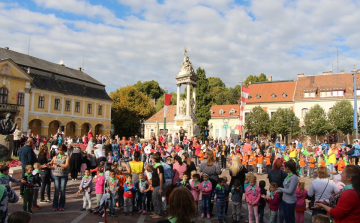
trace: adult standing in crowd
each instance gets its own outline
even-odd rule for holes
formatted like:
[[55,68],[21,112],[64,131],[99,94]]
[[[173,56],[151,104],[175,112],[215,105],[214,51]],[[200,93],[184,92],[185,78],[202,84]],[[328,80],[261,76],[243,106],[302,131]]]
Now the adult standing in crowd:
[[248,154],[249,151],[252,151],[251,144],[250,145],[250,141],[247,137],[245,140],[245,144],[243,148],[243,154]]
[[[55,189],[53,201],[53,211],[57,211],[60,207],[60,211],[64,211],[65,203],[65,196],[66,186],[68,179],[68,173],[70,158],[65,154],[67,150],[67,148],[65,145],[61,145],[58,149],[58,155],[53,157],[49,167],[52,169],[52,173],[54,177],[54,181]],[[60,197],[60,202],[59,199],[59,193],[61,194]]]
[[[335,169],[335,165],[337,161],[336,159],[336,155],[337,151],[336,146],[335,144],[332,144],[330,149],[329,150],[327,154],[328,158],[330,173],[334,171]],[[331,179],[333,176],[333,174],[330,174]]]
[[92,128],[90,128],[87,136],[89,140],[93,138],[94,136],[92,130]]
[[[35,139],[31,138],[29,138],[26,142],[24,146],[20,149],[20,155],[19,160],[21,161],[22,171],[22,178],[24,178],[25,174],[25,167],[28,165],[34,166],[33,165],[36,161],[37,163],[36,153],[35,155],[34,150],[36,147],[36,143]],[[20,197],[22,197],[24,192],[24,184],[20,184]]]
[[181,127],[180,126],[179,134],[180,138],[180,141],[181,143],[184,139],[186,131]]
[[72,149],[72,153],[70,157],[70,166],[71,178],[72,180],[76,180],[78,175],[78,172],[80,172],[80,170],[82,162],[82,157],[80,148],[74,147],[76,148],[72,148],[72,146],[69,147]]
[[180,182],[183,178],[183,174],[187,171],[187,164],[183,162],[180,156],[176,155],[174,158],[175,163],[173,165],[173,172],[174,174],[172,182],[173,185],[176,185],[179,180]]
[[[51,170],[46,165],[49,161],[48,157],[49,153],[48,148],[45,144],[41,144],[40,147],[38,158],[38,161],[42,168],[41,169],[41,175],[42,180],[40,194],[40,203],[47,202],[51,201],[50,200],[51,177]],[[45,200],[45,188],[46,190],[47,196],[47,200]]]
[[99,166],[101,161],[107,162],[106,161],[106,157],[104,153],[104,145],[102,144],[97,144],[96,147],[97,148],[94,152],[94,154],[96,158],[97,162],[97,166]]
[[110,140],[111,139],[107,139],[105,142],[105,147],[104,145],[105,149],[105,154],[106,156],[110,153],[109,152],[112,154],[113,154],[112,151],[112,146]]
[[91,154],[91,150],[92,151],[94,147],[93,138],[88,138],[89,140],[88,144],[86,148],[86,150],[87,154]]
[[284,215],[285,222],[288,223],[295,223],[295,209],[297,200],[296,195],[296,190],[298,183],[298,174],[296,170],[296,164],[294,160],[290,160],[287,162],[285,162],[284,167],[286,173],[288,174],[283,183],[284,187],[279,187],[277,190],[278,193],[283,193],[282,202],[283,203],[281,207]]
[[343,189],[330,200],[330,204],[324,201],[318,201],[314,203],[322,208],[327,212],[330,213],[331,218],[333,218],[335,223],[346,223],[344,222],[356,223],[360,222],[360,167],[355,165],[347,165],[344,170],[341,174],[341,181],[346,185]]
[[240,158],[239,156],[234,156],[232,160],[232,165],[229,165],[228,163],[230,176],[231,178],[229,188],[231,189],[233,184],[235,180],[239,180],[242,187],[243,188],[244,188],[245,174],[248,172],[246,168],[245,169],[241,163]]
[[192,159],[190,158],[188,153],[183,153],[181,157],[182,157],[183,162],[187,164],[187,169],[186,171],[189,175],[189,177],[192,171],[196,171],[196,167],[194,162],[190,160]]
[[165,182],[164,173],[164,169],[161,163],[161,159],[159,155],[156,153],[154,154],[153,154],[151,158],[154,163],[152,175],[152,185],[153,191],[152,196],[152,200],[154,208],[154,212],[155,212],[151,217],[156,219],[160,219],[163,217],[162,198],[163,189],[163,185]]
[[143,162],[139,160],[140,156],[140,152],[139,151],[135,151],[134,154],[134,160],[130,162],[129,161],[130,166],[130,170],[132,175],[132,180],[133,182],[137,182],[139,179],[139,175],[140,173],[144,173],[144,164]]
[[[339,189],[335,183],[331,180],[328,179],[328,175],[327,168],[325,167],[319,167],[317,171],[318,177],[318,178],[312,181],[308,194],[309,197],[315,196],[313,201],[322,201],[329,202],[330,197],[331,199],[332,194],[336,193],[340,190]],[[313,207],[312,216],[319,214],[326,214],[326,211],[322,209],[314,208]]]
[[[203,174],[207,174],[212,185],[212,190],[211,194],[216,187],[218,180],[219,177],[218,177],[222,172],[220,166],[215,161],[214,153],[210,150],[208,150],[207,149],[206,154],[207,159],[203,161],[200,165],[199,171],[203,173]],[[213,204],[212,204],[209,199],[210,204],[209,205],[210,209],[210,213],[212,213],[213,208]]]

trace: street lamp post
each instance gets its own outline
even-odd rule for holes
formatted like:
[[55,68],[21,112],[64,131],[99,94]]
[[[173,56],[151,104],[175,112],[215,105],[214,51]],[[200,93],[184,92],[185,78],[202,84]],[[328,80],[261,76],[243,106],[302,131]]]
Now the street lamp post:
[[292,143],[292,128],[294,123],[294,119],[293,118],[290,122],[290,128],[291,126],[290,131],[290,143]]

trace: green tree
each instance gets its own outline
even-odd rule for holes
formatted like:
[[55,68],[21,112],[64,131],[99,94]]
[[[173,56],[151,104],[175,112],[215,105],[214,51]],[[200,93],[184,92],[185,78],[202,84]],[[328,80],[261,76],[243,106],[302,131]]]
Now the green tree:
[[260,136],[262,134],[268,133],[270,129],[270,121],[269,114],[260,107],[262,106],[255,106],[250,112],[245,121],[245,128],[249,130],[251,129],[251,132],[254,134],[252,135]]
[[[293,137],[294,136],[298,135],[301,131],[300,126],[299,127],[300,122],[299,118],[296,117],[294,112],[293,110],[289,108],[285,109],[281,108],[278,108],[276,112],[272,115],[271,120],[271,132],[282,135],[282,137],[288,136],[291,132]],[[291,126],[291,121],[293,121],[293,123]]]
[[226,93],[227,89],[225,85],[222,80],[218,77],[209,77],[208,79],[207,77],[209,84],[209,89],[211,101],[211,104],[221,105],[226,104]]
[[263,73],[262,72],[259,76],[253,75],[248,76],[245,81],[244,83],[246,87],[247,86],[248,86],[250,82],[252,83],[257,82],[268,81],[268,80],[265,74]]
[[[163,95],[156,101],[155,110],[157,112],[163,108],[164,106],[164,98],[165,96]],[[177,96],[178,95],[174,92],[169,93],[172,95],[171,102],[170,100],[170,105],[176,105]]]
[[306,114],[304,120],[304,124],[305,134],[309,136],[316,136],[316,141],[317,143],[317,137],[325,135],[329,130],[329,126],[325,110],[318,104],[317,104],[310,108],[310,109]]
[[145,120],[149,118],[153,115],[155,111],[154,107],[151,103],[148,96],[142,92],[138,91],[137,87],[128,85],[112,92],[110,92],[110,96],[113,101],[111,111],[112,125],[114,123],[115,133],[124,136],[130,136],[138,133],[142,120]]
[[348,143],[350,143],[349,134],[353,133],[353,118],[354,120],[353,113],[353,107],[350,101],[344,100],[343,100],[335,103],[335,104],[329,112],[328,115],[329,120],[331,128],[335,131],[337,132],[341,132],[345,135],[347,135]]
[[208,122],[210,118],[210,112],[209,112],[211,104],[210,105],[211,99],[209,93],[209,82],[207,78],[206,79],[206,74],[205,70],[199,67],[196,72],[197,77],[198,77],[196,93],[196,111],[197,123],[201,131],[201,135],[203,136],[204,131],[204,127],[208,127]]
[[241,86],[239,85],[237,85],[233,88],[231,88],[231,87],[227,89],[226,97],[227,99],[227,104],[238,104],[240,100],[241,96]]
[[149,81],[146,81],[142,83],[143,82],[139,81],[135,84],[134,85],[138,90],[139,91],[144,93],[150,97],[152,99],[157,99],[161,97],[164,93],[164,91],[159,85],[159,83],[153,80]]

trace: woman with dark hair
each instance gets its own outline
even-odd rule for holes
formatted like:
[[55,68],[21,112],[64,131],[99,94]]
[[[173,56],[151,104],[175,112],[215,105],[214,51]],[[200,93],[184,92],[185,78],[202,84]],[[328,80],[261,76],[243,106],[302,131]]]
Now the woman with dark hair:
[[[42,180],[40,194],[40,203],[49,202],[50,200],[51,177],[51,172],[50,168],[46,167],[46,165],[49,161],[48,156],[49,155],[48,148],[45,144],[41,144],[40,147],[38,158],[39,164],[44,167],[41,168],[41,176]],[[45,189],[46,187],[47,196],[47,200],[45,200]]]
[[297,200],[296,195],[296,190],[298,183],[298,174],[296,170],[296,164],[294,160],[290,160],[284,164],[284,169],[287,174],[287,176],[284,180],[283,185],[285,187],[279,187],[276,192],[278,193],[282,193],[283,195],[281,208],[284,215],[285,222],[288,223],[295,223],[295,209]]
[[174,158],[175,163],[173,165],[173,172],[174,174],[172,182],[173,185],[176,185],[179,180],[181,181],[183,179],[183,175],[187,170],[187,164],[183,162],[180,156],[176,155]]
[[341,174],[341,181],[346,185],[343,189],[330,200],[330,204],[324,201],[316,201],[315,204],[319,206],[325,210],[325,211],[330,213],[330,217],[332,217],[336,223],[345,223],[352,222],[350,223],[360,222],[360,171],[360,167],[355,165],[347,165]]
[[72,151],[70,158],[70,165],[71,179],[73,180],[77,180],[78,172],[80,172],[80,170],[82,162],[81,150],[78,148],[73,148],[70,144],[67,148],[68,150],[71,149]]
[[[202,162],[200,165],[199,171],[203,173],[204,174],[206,173],[209,177],[209,179],[212,185],[212,190],[211,194],[216,187],[218,180],[219,177],[218,177],[222,172],[220,166],[215,161],[215,157],[213,151],[209,150],[207,150],[206,153],[206,157],[207,157],[206,161]],[[209,204],[210,209],[210,213],[211,213],[213,208],[213,205],[210,201],[210,206]]]
[[190,158],[188,153],[183,153],[182,156],[183,161],[187,164],[187,169],[186,171],[189,175],[190,177],[191,172],[195,170],[196,172],[196,167],[194,162],[190,160],[192,159]]

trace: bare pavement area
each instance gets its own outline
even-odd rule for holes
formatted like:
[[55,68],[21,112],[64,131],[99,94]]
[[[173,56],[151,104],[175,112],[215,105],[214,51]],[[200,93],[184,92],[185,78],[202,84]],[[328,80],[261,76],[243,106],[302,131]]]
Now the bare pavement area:
[[[81,181],[79,179],[76,181],[68,181],[66,189],[66,200],[65,211],[59,211],[53,212],[52,207],[52,203],[37,203],[42,208],[38,210],[33,210],[32,221],[34,223],[48,222],[55,223],[94,223],[105,222],[103,217],[84,211],[79,211],[83,202],[81,194],[76,194],[79,185]],[[124,216],[123,211],[117,210],[116,211],[117,218],[108,217],[107,222],[111,223],[115,222],[138,223],[146,222],[150,223],[154,223],[158,221],[158,219],[152,219],[148,212],[145,216],[134,211],[132,216]],[[216,207],[215,203],[213,211],[214,215],[211,219],[200,219],[200,211],[195,222],[201,223],[218,223]],[[9,213],[22,210],[22,201],[21,197],[16,204],[9,204]],[[227,222],[232,222],[232,216],[231,218],[232,209],[230,200],[227,218]],[[243,200],[243,206],[241,213],[243,217],[240,222],[245,222],[246,216],[245,203]],[[266,174],[257,177],[258,182],[261,180],[266,180],[266,190],[269,185]],[[311,212],[307,210],[304,217],[304,222],[310,222]],[[308,189],[313,179],[305,178],[305,183],[306,189]],[[264,222],[268,222],[267,215],[268,217],[268,206],[265,207]],[[230,180],[228,171],[224,171],[221,176],[227,176],[229,182]],[[51,200],[53,197],[54,188],[52,183],[51,194]],[[94,206],[96,201],[94,192],[92,198],[94,208]],[[13,189],[19,194],[19,185]],[[201,211],[201,201],[199,201],[199,207]]]

